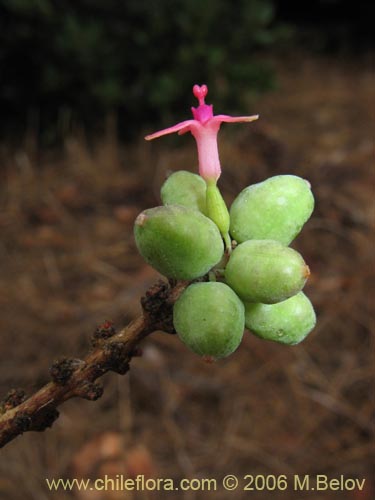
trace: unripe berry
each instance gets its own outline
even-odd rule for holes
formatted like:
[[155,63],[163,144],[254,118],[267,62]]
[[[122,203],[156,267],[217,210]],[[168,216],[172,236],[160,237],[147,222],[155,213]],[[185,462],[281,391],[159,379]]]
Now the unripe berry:
[[252,239],[274,239],[288,246],[301,230],[305,222],[309,219],[314,207],[314,199],[308,182],[300,177],[289,175],[280,175],[268,179],[263,182],[249,186],[240,193],[232,204],[230,211],[231,224],[230,229],[231,236],[238,242],[242,242]]
[[316,323],[316,314],[310,301],[303,292],[299,292],[298,294],[284,301],[274,304],[257,304],[249,303],[245,304],[245,319],[246,327],[254,334],[264,339],[290,345],[298,344],[307,336],[314,327]]
[[239,296],[243,301],[270,304],[285,300],[300,291],[303,287],[309,274],[309,269],[300,254],[276,241],[270,240],[249,240],[237,246],[233,251],[225,270],[225,281]]
[[206,215],[206,184],[202,177],[187,171],[178,171],[171,174],[161,187],[161,198],[164,205],[180,205],[197,209]]
[[200,355],[212,357],[216,359],[226,357],[237,349],[242,339],[244,328],[244,305],[230,287],[220,282],[205,282],[190,285],[183,293],[174,305],[173,320],[175,328],[180,338],[191,350]]
[[212,221],[196,210],[178,205],[168,205],[145,210],[136,218],[134,230],[135,239],[139,252],[148,263],[163,275],[169,278],[188,280],[203,276],[215,265],[219,262],[223,254],[223,242],[218,228]]

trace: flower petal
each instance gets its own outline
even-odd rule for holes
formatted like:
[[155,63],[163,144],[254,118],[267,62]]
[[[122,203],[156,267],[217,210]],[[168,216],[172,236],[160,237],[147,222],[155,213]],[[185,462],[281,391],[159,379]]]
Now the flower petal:
[[188,126],[184,128],[183,128],[178,131],[178,135],[182,135],[192,130],[192,126]]
[[250,122],[258,119],[259,115],[246,116],[232,117],[234,116],[224,115],[214,115],[212,119],[211,120],[219,122],[225,122],[229,123],[240,122]]
[[156,138],[176,132],[183,131],[180,133],[184,133],[191,129],[190,128],[195,122],[195,120],[187,120],[182,122],[181,122],[171,127],[167,128],[146,136],[145,139],[148,140],[152,140]]

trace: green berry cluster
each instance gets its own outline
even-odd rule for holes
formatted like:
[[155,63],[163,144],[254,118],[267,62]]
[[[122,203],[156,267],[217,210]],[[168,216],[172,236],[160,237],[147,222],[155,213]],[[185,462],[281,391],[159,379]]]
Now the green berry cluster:
[[[301,342],[315,326],[316,318],[313,306],[302,290],[309,275],[309,269],[301,255],[288,246],[301,230],[314,209],[314,199],[308,182],[300,177],[289,175],[279,175],[245,188],[237,197],[231,206],[228,219],[229,232],[233,249],[224,246],[222,227],[211,214],[215,212],[215,204],[208,204],[212,198],[209,192],[210,186],[199,176],[186,171],[177,171],[166,180],[161,189],[162,206],[143,211],[135,220],[135,240],[140,253],[149,264],[166,277],[179,280],[199,281],[189,285],[174,305],[173,319],[175,328],[182,341],[197,354],[216,359],[226,357],[237,349],[241,341],[245,327],[261,338],[291,345]],[[225,219],[225,208],[220,200],[221,221]]]

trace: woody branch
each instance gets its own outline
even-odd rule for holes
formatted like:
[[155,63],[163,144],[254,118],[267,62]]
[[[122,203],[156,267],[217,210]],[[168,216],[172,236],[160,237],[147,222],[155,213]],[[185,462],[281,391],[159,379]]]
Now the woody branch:
[[0,448],[20,435],[28,431],[43,431],[52,425],[59,415],[57,408],[63,403],[71,398],[78,397],[93,401],[97,400],[103,393],[103,385],[96,381],[107,372],[112,371],[124,375],[129,369],[131,358],[140,354],[138,346],[141,340],[154,331],[163,331],[167,333],[174,333],[172,318],[173,305],[188,283],[184,282],[168,283],[160,281],[150,288],[141,300],[142,308],[142,314],[117,333],[111,322],[106,322],[96,329],[91,339],[92,347],[84,359],[65,358],[55,361],[50,368],[51,381],[28,398],[21,389],[12,389],[0,404]]

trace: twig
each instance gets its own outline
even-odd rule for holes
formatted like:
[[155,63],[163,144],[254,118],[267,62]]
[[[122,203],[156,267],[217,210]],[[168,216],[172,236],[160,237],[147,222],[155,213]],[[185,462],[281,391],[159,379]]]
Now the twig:
[[169,333],[174,333],[172,318],[173,305],[188,283],[183,281],[176,284],[159,282],[150,288],[141,300],[143,314],[117,333],[114,328],[112,323],[108,321],[96,329],[91,340],[92,348],[84,359],[65,358],[55,361],[50,368],[51,381],[32,395],[26,398],[24,391],[12,389],[0,404],[0,448],[21,434],[27,431],[43,431],[52,425],[59,415],[57,408],[64,402],[74,397],[79,397],[93,401],[97,400],[103,394],[103,385],[95,381],[110,370],[123,375],[129,370],[129,364],[133,356],[139,355],[138,343],[145,337],[155,331],[163,331]]

